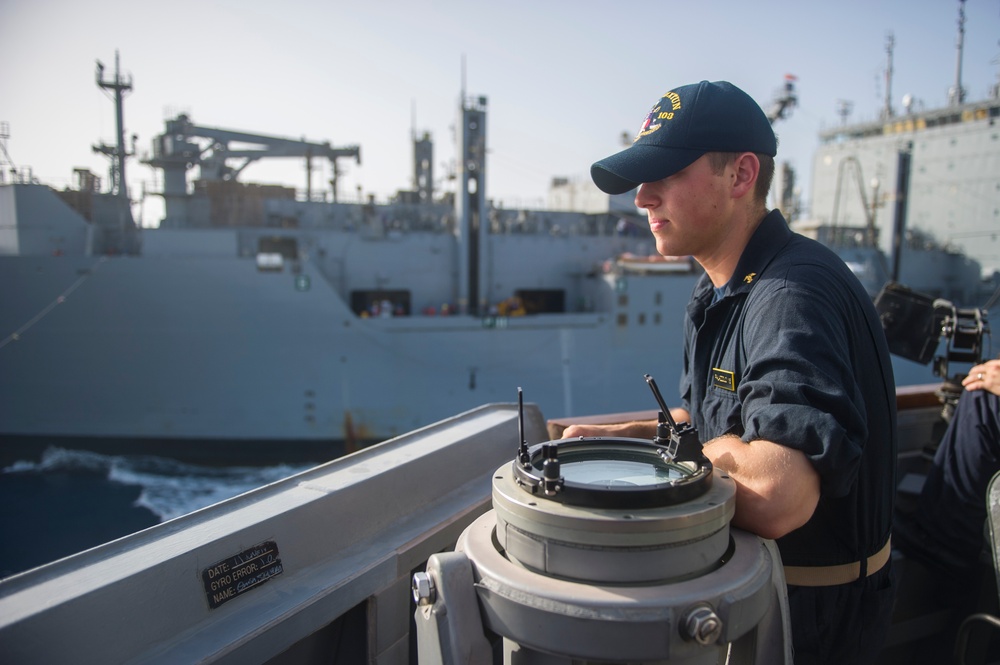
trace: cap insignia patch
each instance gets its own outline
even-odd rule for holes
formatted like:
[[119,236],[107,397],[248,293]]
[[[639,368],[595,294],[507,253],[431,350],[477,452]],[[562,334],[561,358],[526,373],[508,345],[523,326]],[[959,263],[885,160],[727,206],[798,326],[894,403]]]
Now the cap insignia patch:
[[[661,128],[663,121],[674,119],[674,112],[681,109],[681,101],[679,95],[675,92],[671,91],[664,94],[660,101],[649,113],[646,117],[639,131],[634,140],[634,142],[653,133]],[[663,110],[666,106],[670,110]]]

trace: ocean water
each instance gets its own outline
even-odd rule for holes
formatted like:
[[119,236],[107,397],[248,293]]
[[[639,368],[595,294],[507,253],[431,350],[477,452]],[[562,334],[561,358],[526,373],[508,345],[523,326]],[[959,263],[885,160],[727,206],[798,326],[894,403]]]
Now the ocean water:
[[[317,465],[317,461],[265,466],[216,466],[192,464],[158,456],[132,454],[114,455],[67,449],[52,444],[39,456],[18,461],[9,454],[0,465],[0,579],[122,537],[290,476]],[[897,385],[935,382],[935,378],[927,367],[894,357]]]
[[16,461],[0,469],[0,577],[5,577],[124,536],[279,480],[312,467],[313,463],[223,467],[198,465],[150,455],[107,455],[52,446],[46,449],[38,460]]

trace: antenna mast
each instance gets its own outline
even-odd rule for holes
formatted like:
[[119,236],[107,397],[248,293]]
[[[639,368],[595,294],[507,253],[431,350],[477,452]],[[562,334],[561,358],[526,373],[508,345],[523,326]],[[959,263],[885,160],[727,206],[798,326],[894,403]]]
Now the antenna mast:
[[956,76],[954,87],[950,90],[949,99],[950,105],[955,106],[963,104],[965,100],[965,92],[962,85],[962,67],[964,44],[964,34],[965,12],[964,13],[965,0],[959,0],[958,36],[957,43]]
[[[18,182],[18,170],[7,149],[7,141],[10,137],[9,123],[6,121],[0,121],[0,153],[2,153],[3,161],[0,161],[0,167],[5,163],[9,165],[10,173],[14,182]],[[0,168],[0,183],[5,182],[5,176],[4,171]]]
[[461,57],[461,96],[464,104],[466,93],[466,60],[464,52]]
[[96,83],[101,89],[113,91],[116,108],[117,143],[115,147],[104,144],[93,146],[93,150],[104,154],[112,158],[111,179],[112,183],[112,193],[127,199],[128,195],[125,177],[125,160],[128,155],[125,146],[123,110],[123,102],[124,94],[132,90],[132,77],[122,78],[119,67],[119,54],[116,49],[114,79],[106,82],[103,77],[104,71],[104,65],[97,60]]
[[887,34],[886,44],[887,62],[885,76],[885,91],[884,104],[882,112],[882,119],[888,119],[894,116],[891,99],[892,99],[891,92],[893,73],[894,36],[891,32]]

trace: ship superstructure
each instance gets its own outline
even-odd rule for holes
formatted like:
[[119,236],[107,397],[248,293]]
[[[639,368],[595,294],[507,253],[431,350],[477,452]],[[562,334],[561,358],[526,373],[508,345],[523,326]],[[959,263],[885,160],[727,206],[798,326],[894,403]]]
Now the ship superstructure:
[[[521,385],[548,416],[628,411],[644,397],[633,378],[654,371],[668,387],[680,376],[683,309],[701,270],[688,257],[660,258],[630,195],[599,201],[561,180],[563,199],[586,199],[587,211],[500,209],[487,197],[487,99],[461,91],[454,193],[435,189],[432,139],[413,132],[413,185],[386,202],[341,200],[335,183],[340,159],[361,159],[361,148],[199,125],[186,114],[167,121],[146,162],[163,171],[165,217],[157,229],[137,229],[122,186],[102,192],[95,175],[78,172],[79,187],[58,192],[26,178],[0,185],[0,279],[6,286],[0,307],[0,428],[8,455],[54,437],[112,451],[157,441],[168,455],[230,460],[233,441],[248,455],[287,459],[299,451],[328,456],[423,426],[461,410],[506,399]],[[825,133],[814,171],[811,221],[796,224],[838,251],[875,295],[892,276],[917,291],[979,307],[984,299],[979,263],[938,243],[921,242],[923,225],[958,216],[972,226],[1000,207],[997,143],[990,122],[1000,106],[991,101]],[[245,183],[238,178],[248,163],[274,157],[304,159],[309,173],[304,197],[288,187]],[[866,188],[850,189],[875,174],[884,182],[910,178],[908,194],[866,198]],[[312,160],[329,159],[334,173],[332,195],[312,192]],[[980,202],[968,219],[950,206],[951,191],[968,187]],[[898,385],[926,382],[930,369],[899,359]],[[789,78],[770,116],[779,120],[795,103],[794,83]],[[122,181],[125,132],[119,127],[119,147],[104,151],[113,159],[112,184]],[[792,176],[781,167],[779,206],[791,206]],[[117,109],[131,82],[116,72]],[[901,238],[896,255],[877,247],[888,238]]]
[[[300,200],[292,189],[245,184],[236,177],[249,160],[278,156],[360,159],[360,150],[201,126],[184,116],[169,120],[148,162],[164,170],[166,216],[160,228],[137,231],[135,252],[121,251],[81,212],[122,203],[120,192],[56,192],[40,184],[17,183],[0,186],[7,235],[0,245],[0,274],[8,289],[0,309],[0,330],[12,331],[0,344],[0,434],[21,441],[54,437],[84,440],[89,445],[129,447],[136,440],[159,441],[173,454],[232,455],[191,441],[244,442],[240,449],[287,458],[290,448],[274,442],[310,444],[324,456],[419,427],[460,410],[506,398],[522,384],[549,414],[627,410],[642,395],[631,379],[650,370],[650,354],[661,376],[678,376],[680,355],[650,351],[680,347],[682,306],[700,272],[690,260],[660,261],[637,213],[496,209],[486,196],[486,98],[462,95],[456,192],[440,196],[428,185],[432,146],[427,136],[414,137],[415,187],[386,203],[346,203],[310,195]],[[195,165],[201,177],[189,179]]]
[[879,118],[864,122],[847,123],[848,108],[843,108],[842,123],[821,132],[812,167],[811,216],[798,227],[837,249],[874,294],[886,280],[900,281],[918,291],[966,305],[981,305],[997,285],[996,273],[1000,268],[1000,132],[995,125],[1000,112],[1000,93],[995,85],[988,99],[974,101],[967,99],[961,79],[964,15],[960,9],[956,80],[946,106],[929,109],[910,95],[904,95],[902,109],[897,111],[891,101],[894,39],[887,38],[886,98]]

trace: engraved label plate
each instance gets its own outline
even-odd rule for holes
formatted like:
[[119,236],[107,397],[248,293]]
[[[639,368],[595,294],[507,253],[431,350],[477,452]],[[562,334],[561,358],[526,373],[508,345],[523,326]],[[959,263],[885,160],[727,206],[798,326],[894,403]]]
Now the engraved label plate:
[[209,605],[214,609],[234,598],[255,588],[273,577],[282,573],[283,569],[276,543],[272,541],[265,541],[238,554],[218,562],[204,570],[202,576]]

